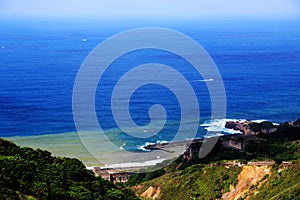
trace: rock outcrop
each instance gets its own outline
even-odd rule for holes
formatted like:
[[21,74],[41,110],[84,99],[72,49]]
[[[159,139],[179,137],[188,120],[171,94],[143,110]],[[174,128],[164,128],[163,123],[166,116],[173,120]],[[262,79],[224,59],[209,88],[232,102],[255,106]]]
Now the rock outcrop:
[[252,122],[248,121],[229,121],[231,122],[226,122],[225,127],[226,128],[235,130],[240,131],[245,134],[250,134],[249,124]]
[[229,121],[231,122],[226,122],[225,127],[225,128],[232,129],[240,131],[246,135],[252,135],[265,134],[269,134],[276,131],[278,129],[278,125],[274,125],[273,123],[266,121],[260,122],[260,123],[248,121]]

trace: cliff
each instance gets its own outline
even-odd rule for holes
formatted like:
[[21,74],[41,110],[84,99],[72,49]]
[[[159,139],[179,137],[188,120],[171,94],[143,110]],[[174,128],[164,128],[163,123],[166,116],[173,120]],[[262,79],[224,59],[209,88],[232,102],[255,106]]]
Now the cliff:
[[241,167],[235,166],[227,167],[229,166],[213,165],[194,165],[185,169],[184,171],[169,173],[158,178],[143,183],[133,187],[133,190],[139,195],[146,199],[160,199],[165,200],[172,199],[176,200],[189,199],[221,199],[230,200],[245,199],[249,200],[254,199],[300,199],[300,160],[285,168],[283,165],[273,165],[251,166],[245,165]]
[[[269,123],[255,123],[251,122],[237,123],[230,123],[239,125],[230,127],[244,127],[246,134],[228,135],[221,138],[214,148],[206,158],[198,159],[192,156],[201,145],[193,144],[184,155],[172,164],[157,172],[146,173],[142,183],[138,183],[132,187],[136,194],[147,199],[215,199],[226,199],[230,200],[241,199],[300,199],[300,132],[299,119],[295,122],[289,122],[278,125],[274,125]],[[275,126],[277,131],[271,132],[265,132],[261,130],[269,130]],[[129,183],[133,184],[136,180],[132,179]]]
[[233,186],[230,187],[230,192],[225,193],[222,195],[222,199],[227,200],[236,200],[241,198],[247,196],[247,199],[250,199],[249,193],[254,194],[258,191],[254,190],[253,186],[256,185],[260,185],[266,181],[266,180],[262,178],[265,176],[267,177],[271,175],[271,167],[267,165],[262,165],[264,166],[243,166],[241,172],[238,176],[238,183],[235,187]]

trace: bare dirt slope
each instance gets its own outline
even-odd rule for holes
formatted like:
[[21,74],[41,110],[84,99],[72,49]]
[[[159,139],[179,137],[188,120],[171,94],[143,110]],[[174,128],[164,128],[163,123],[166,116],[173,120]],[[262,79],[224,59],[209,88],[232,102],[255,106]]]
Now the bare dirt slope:
[[249,192],[253,193],[253,191],[250,191],[252,185],[256,185],[257,184],[261,181],[265,174],[269,174],[270,176],[270,167],[266,166],[243,166],[242,172],[239,174],[238,179],[238,183],[235,187],[231,187],[231,188],[230,192],[225,193],[222,195],[222,199],[229,200],[236,200],[244,196],[249,196],[246,199],[250,198]]
[[150,186],[146,191],[141,194],[141,196],[146,198],[153,199],[159,199],[160,195],[160,187],[156,187]]

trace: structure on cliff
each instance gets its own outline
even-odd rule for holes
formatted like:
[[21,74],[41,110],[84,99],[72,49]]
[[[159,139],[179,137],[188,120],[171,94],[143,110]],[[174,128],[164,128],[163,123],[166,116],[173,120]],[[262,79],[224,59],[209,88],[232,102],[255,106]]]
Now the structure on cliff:
[[99,167],[91,167],[93,168],[88,168],[88,169],[93,171],[94,172],[96,176],[101,176],[103,179],[108,180],[114,183],[118,183],[118,182],[122,183],[127,182],[129,178],[133,173],[131,172],[123,172],[117,169],[102,169]]
[[271,160],[266,160],[268,161],[264,161],[250,162],[246,163],[250,166],[260,166],[271,165],[275,164],[275,161]]
[[224,147],[236,149],[242,152],[244,152],[246,148],[246,144],[243,142],[236,141],[229,139],[231,140],[226,140],[222,142],[222,144]]
[[199,152],[201,147],[201,143],[199,142],[193,142],[195,143],[191,143],[189,147],[188,146],[185,152],[184,151],[183,157],[184,159],[189,161],[199,158]]

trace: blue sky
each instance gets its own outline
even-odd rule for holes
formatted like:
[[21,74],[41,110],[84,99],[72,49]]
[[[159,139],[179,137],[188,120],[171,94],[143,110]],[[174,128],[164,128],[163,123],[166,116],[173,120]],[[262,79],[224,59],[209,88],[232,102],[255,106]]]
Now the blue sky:
[[300,18],[300,0],[204,0],[119,0],[0,0],[0,18],[52,18],[93,18],[97,19],[102,18],[167,18],[195,19],[218,18]]

